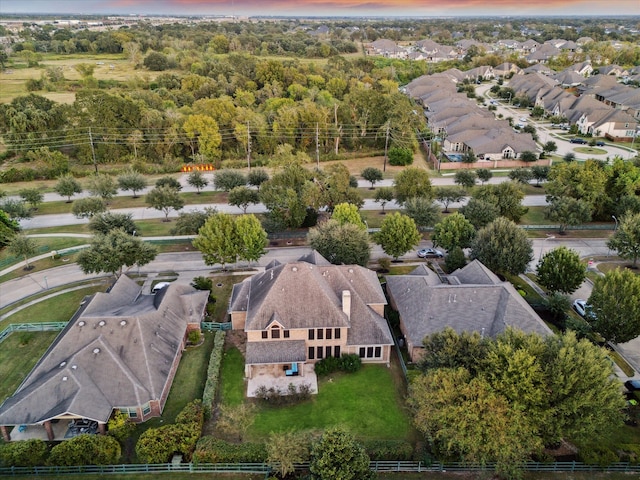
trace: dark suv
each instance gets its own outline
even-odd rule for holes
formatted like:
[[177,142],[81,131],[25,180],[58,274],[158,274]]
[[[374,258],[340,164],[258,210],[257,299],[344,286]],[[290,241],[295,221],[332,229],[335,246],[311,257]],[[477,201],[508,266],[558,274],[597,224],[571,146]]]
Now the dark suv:
[[585,144],[589,143],[584,139],[580,138],[572,138],[570,141],[570,143],[579,144]]

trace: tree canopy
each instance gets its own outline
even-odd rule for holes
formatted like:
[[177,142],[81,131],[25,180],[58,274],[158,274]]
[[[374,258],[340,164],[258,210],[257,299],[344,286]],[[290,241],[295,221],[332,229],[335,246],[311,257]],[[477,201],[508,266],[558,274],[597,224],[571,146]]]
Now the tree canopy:
[[552,292],[561,292],[567,294],[572,293],[580,287],[586,277],[586,265],[581,261],[580,256],[577,251],[561,246],[546,253],[542,258],[537,267],[537,277],[540,284]]
[[608,248],[616,251],[621,258],[632,260],[635,267],[640,256],[640,212],[634,213],[629,211],[619,219],[619,225],[611,238],[607,242]]
[[416,226],[414,220],[398,212],[395,212],[386,216],[382,223],[380,230],[374,234],[375,241],[382,246],[384,252],[396,259],[407,252],[418,244],[421,238]]
[[495,272],[502,272],[517,275],[525,272],[529,264],[533,259],[532,242],[527,236],[525,231],[518,227],[515,223],[504,217],[500,217],[478,231],[471,245],[471,258],[480,260],[486,267]]
[[476,233],[474,226],[460,213],[456,212],[445,217],[441,222],[436,224],[431,238],[433,242],[434,246],[439,246],[449,251],[457,247],[464,248],[469,247]]
[[367,266],[370,258],[370,252],[369,237],[366,231],[355,224],[347,222],[342,224],[334,219],[330,219],[310,229],[307,237],[310,246],[317,251],[331,263],[339,265],[343,264]]

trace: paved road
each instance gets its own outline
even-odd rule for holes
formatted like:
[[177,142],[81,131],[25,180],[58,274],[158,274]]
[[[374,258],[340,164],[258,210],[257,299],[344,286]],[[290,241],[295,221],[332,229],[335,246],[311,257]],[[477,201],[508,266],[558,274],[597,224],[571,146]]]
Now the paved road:
[[[96,278],[108,277],[110,275],[85,275],[76,264],[71,264],[33,273],[16,279],[0,283],[0,308],[4,307],[29,296],[43,292],[49,289]],[[159,254],[154,261],[140,268],[134,267],[128,271],[154,276],[161,272],[174,271],[180,274],[180,280],[189,283],[194,276],[208,275],[212,272],[220,269],[219,264],[212,267],[205,265],[200,252],[179,252]],[[608,251],[604,239],[533,239],[533,248],[535,259],[529,267],[534,270],[540,254],[545,252],[562,244],[578,251],[582,257],[607,255]],[[283,248],[269,249],[266,255],[261,258],[256,267],[263,267],[274,259],[284,262],[295,260],[311,250],[307,247],[289,247]],[[386,256],[379,245],[372,245],[372,253],[371,257],[373,261]],[[400,258],[404,260],[416,260],[415,251],[412,251]],[[423,240],[417,248],[423,248],[432,246],[431,242]],[[249,266],[245,263],[239,266]]]
[[[21,227],[25,230],[58,226],[65,225],[75,225],[88,223],[88,219],[80,219],[71,214],[55,214],[51,215],[38,215],[20,222]],[[183,209],[178,212],[172,211],[169,217],[172,218],[178,217],[180,212],[191,212],[198,210],[202,211],[206,208],[215,208],[220,212],[237,214],[242,213],[240,208],[225,204],[200,204],[186,205]],[[156,219],[165,217],[164,212],[150,208],[145,208],[137,207],[135,208],[114,209],[110,212],[127,213],[131,214],[134,220]],[[523,200],[522,205],[527,206],[546,206],[545,195],[528,195]],[[367,198],[364,202],[362,210],[380,210],[380,205],[373,200]],[[266,208],[261,204],[251,206],[247,209],[247,213],[261,213],[266,212]],[[385,204],[385,210],[397,210],[401,208],[395,201]],[[462,202],[450,203],[449,208],[458,208],[467,202],[469,198],[465,198]]]

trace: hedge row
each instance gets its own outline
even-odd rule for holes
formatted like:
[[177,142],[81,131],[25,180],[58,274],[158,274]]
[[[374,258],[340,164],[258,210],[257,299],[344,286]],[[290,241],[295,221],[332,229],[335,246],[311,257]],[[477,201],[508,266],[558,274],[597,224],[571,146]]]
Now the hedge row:
[[205,417],[210,418],[218,384],[221,364],[223,356],[223,350],[226,333],[223,331],[219,331],[215,333],[214,346],[209,361],[207,373],[207,377],[203,393],[203,399],[202,399]]
[[267,453],[265,444],[261,443],[249,443],[235,444],[210,436],[204,436],[198,441],[192,460],[195,463],[255,463],[266,462],[267,458]]
[[141,435],[136,445],[136,454],[143,463],[167,463],[176,452],[182,454],[185,461],[189,462],[201,434],[204,421],[204,415],[201,400],[195,400],[187,405],[176,417],[176,423],[148,430]]
[[414,460],[414,447],[410,442],[399,440],[371,440],[361,442],[372,461],[407,461]]
[[314,371],[319,377],[328,375],[339,370],[349,373],[354,373],[361,368],[361,360],[359,356],[355,354],[346,354],[348,355],[343,355],[339,358],[333,357],[327,357],[317,362],[314,367]]

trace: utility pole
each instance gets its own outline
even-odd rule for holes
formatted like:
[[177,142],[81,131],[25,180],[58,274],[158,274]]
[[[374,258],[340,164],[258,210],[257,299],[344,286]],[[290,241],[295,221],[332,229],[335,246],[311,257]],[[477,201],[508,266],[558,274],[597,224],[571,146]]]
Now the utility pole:
[[388,153],[388,146],[390,127],[390,122],[388,122],[386,128],[385,145],[384,160],[383,169],[386,173],[386,168]]
[[317,122],[316,124],[316,156],[317,168],[319,171],[319,127]]
[[88,131],[91,149],[93,162],[96,174],[98,173],[98,169],[96,159],[93,141],[92,136],[91,127],[89,127]]
[[248,169],[250,172],[251,166],[250,162],[251,148],[251,144],[250,129],[249,122],[247,122],[247,159]]

